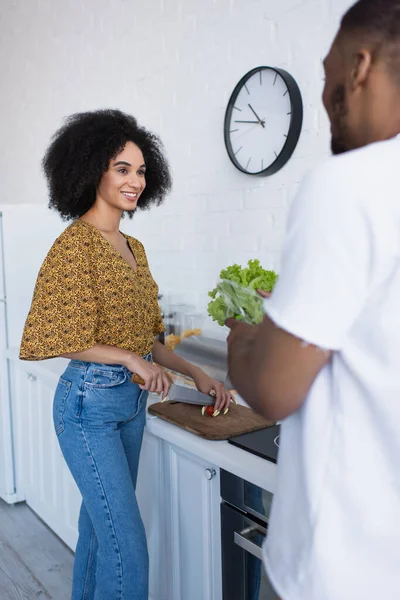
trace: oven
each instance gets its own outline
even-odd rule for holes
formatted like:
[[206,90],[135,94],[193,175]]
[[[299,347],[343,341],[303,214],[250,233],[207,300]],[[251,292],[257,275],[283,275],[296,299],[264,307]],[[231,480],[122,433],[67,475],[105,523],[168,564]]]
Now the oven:
[[221,494],[222,498],[221,509],[222,552],[223,590],[223,600],[278,600],[264,569],[262,561],[262,545],[267,534],[268,522],[272,499],[272,494],[228,472],[221,470]]

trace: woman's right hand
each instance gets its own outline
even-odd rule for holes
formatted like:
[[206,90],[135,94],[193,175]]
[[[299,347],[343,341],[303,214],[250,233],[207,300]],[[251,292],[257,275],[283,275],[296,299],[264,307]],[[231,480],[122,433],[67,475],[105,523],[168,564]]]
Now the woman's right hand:
[[133,355],[130,361],[126,365],[127,368],[135,374],[139,375],[143,379],[145,383],[138,386],[142,389],[150,392],[162,394],[162,400],[167,396],[171,385],[171,381],[163,369],[159,366],[149,362],[138,356]]

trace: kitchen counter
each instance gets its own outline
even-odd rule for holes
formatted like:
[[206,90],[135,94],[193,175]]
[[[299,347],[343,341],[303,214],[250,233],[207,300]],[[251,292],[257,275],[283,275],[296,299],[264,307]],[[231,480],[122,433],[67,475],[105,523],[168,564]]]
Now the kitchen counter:
[[[147,413],[136,492],[148,541],[150,572],[149,582],[150,590],[149,600],[222,600],[222,545],[220,468],[269,492],[274,493],[276,472],[276,465],[224,441],[212,441],[204,439]],[[55,436],[51,415],[54,392],[58,380],[68,363],[67,359],[59,358],[43,361],[20,361],[17,348],[6,351],[6,357],[9,361],[14,462],[15,481],[13,502],[24,500],[57,535],[73,550],[78,538],[77,524],[81,501],[79,491],[66,465]],[[148,404],[159,402],[159,395],[150,394]],[[246,404],[241,398],[237,398],[239,403]]]
[[[275,488],[276,465],[270,462],[234,446],[226,441],[210,441],[199,437],[152,415],[147,414],[146,428],[149,433],[178,447],[198,457],[251,482],[260,487],[273,493]],[[63,358],[55,358],[50,360],[38,361],[19,361],[25,369],[29,368],[29,372],[35,375],[53,379],[55,384],[69,361]],[[6,357],[12,360],[18,359],[18,349],[14,348],[6,351]],[[159,395],[150,394],[148,403],[151,404],[159,401]],[[245,405],[245,402],[239,397],[238,402]]]
[[212,441],[206,440],[158,418],[148,415],[146,428],[150,433],[201,458],[258,486],[274,494],[275,484],[276,464],[256,456],[225,441]]

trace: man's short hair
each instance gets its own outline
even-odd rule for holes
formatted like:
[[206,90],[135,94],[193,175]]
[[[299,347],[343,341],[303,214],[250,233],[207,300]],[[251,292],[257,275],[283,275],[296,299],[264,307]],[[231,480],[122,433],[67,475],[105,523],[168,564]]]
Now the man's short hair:
[[386,61],[391,74],[395,76],[397,82],[400,84],[400,0],[359,0],[346,12],[341,21],[340,36],[351,39],[357,36],[361,42],[372,46],[372,51],[373,59],[379,58]]

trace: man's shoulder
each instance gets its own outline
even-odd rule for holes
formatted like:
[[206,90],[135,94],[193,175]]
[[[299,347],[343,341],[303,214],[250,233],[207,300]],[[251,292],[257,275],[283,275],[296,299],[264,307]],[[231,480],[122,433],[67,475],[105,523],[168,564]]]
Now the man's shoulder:
[[398,173],[400,161],[400,139],[394,139],[372,144],[359,149],[326,159],[306,175],[292,204],[291,215],[296,219],[300,213],[305,218],[318,220],[325,219],[333,225],[334,221],[342,223],[344,219],[348,224],[361,216],[373,222],[376,218],[389,220],[400,218],[400,205],[398,199]]
[[335,156],[329,157],[309,172],[305,180],[310,185],[323,186],[327,192],[342,189],[349,191],[354,187],[375,193],[375,185],[381,186],[397,174],[393,167],[400,161],[400,141],[397,137],[392,139],[378,142]]

